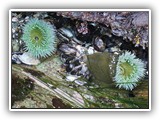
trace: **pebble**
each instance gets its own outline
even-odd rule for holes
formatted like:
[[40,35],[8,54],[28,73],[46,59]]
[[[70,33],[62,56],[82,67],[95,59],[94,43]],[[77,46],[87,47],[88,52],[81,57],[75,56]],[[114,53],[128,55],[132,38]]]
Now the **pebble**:
[[41,15],[38,11],[38,13],[33,15],[36,19],[37,18]]
[[122,104],[118,103],[115,103],[115,108],[122,108]]
[[13,40],[15,41],[12,41],[12,51],[15,52],[19,51],[20,46],[19,45],[18,41],[17,40]]
[[85,98],[90,100],[93,101],[95,100],[93,96],[91,95],[86,94],[82,96],[86,97]]
[[29,19],[29,16],[27,16],[26,15],[25,20]]
[[23,23],[24,21],[25,20],[20,20],[19,23]]
[[96,53],[95,52],[94,48],[93,47],[89,47],[87,52],[88,52],[89,55],[92,54]]
[[15,17],[13,17],[12,20],[12,22],[17,22],[19,20]]
[[15,36],[18,37],[18,33],[16,33]]
[[29,16],[26,16],[25,18],[25,22],[28,22],[29,20]]
[[12,29],[12,33],[15,33],[16,31],[13,27]]
[[117,51],[118,52],[121,50],[116,46],[108,48],[104,51],[111,53],[115,53],[115,55]]
[[44,16],[43,14],[44,18],[48,17],[48,14],[44,14]]
[[16,38],[14,33],[12,36],[13,39]]

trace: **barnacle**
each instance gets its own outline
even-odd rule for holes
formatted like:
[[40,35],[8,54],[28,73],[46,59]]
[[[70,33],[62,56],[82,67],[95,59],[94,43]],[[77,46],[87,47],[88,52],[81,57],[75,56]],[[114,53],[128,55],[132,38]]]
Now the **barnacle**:
[[118,61],[116,67],[116,74],[114,80],[116,82],[116,86],[120,87],[118,88],[123,88],[127,90],[131,90],[135,87],[137,86],[137,82],[144,76],[145,70],[145,65],[140,59],[136,58],[136,56],[130,52],[126,51],[126,52],[119,56]]
[[25,42],[26,50],[30,53],[35,57],[37,58],[42,57],[46,57],[51,55],[56,49],[56,40],[55,27],[49,23],[46,22],[42,20],[36,19],[38,18],[32,18],[23,28],[23,33],[22,40]]
[[141,39],[139,35],[136,35],[134,39],[135,43],[135,45],[136,47],[140,45],[140,43]]

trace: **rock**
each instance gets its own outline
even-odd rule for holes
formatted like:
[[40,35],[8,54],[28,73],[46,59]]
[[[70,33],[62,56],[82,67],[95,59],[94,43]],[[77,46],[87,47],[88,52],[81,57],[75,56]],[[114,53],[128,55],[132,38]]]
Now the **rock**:
[[25,22],[28,22],[30,18],[28,17],[30,16],[26,16],[25,18]]
[[73,93],[73,97],[77,99],[79,101],[84,104],[84,102],[83,98],[78,92],[74,91]]
[[132,24],[136,26],[148,26],[149,22],[149,16],[148,12],[138,12],[140,13],[136,13],[133,15],[133,19]]
[[89,47],[87,53],[88,51],[89,56],[90,55],[95,53],[95,51],[93,47]]
[[12,52],[18,52],[20,47],[19,42],[18,44],[18,40],[14,40],[13,42],[12,40]]
[[15,28],[12,28],[12,33],[15,33],[16,32]]
[[12,22],[17,22],[18,20],[18,18],[14,17],[12,18]]

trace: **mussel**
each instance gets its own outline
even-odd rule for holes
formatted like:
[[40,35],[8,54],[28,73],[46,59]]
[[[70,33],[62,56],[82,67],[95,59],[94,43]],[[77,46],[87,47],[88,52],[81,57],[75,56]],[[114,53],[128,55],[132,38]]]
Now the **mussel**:
[[62,43],[59,45],[58,46],[59,51],[60,51],[65,54],[68,55],[74,55],[75,56],[77,52],[77,50],[69,44]]
[[84,43],[82,42],[76,38],[74,34],[70,29],[64,28],[60,28],[57,32],[57,36],[60,41],[65,42],[69,42],[78,44],[82,45]]
[[94,49],[100,52],[104,52],[106,47],[106,43],[103,41],[105,40],[103,40],[98,36],[94,37],[93,36],[93,40],[92,43],[94,47]]

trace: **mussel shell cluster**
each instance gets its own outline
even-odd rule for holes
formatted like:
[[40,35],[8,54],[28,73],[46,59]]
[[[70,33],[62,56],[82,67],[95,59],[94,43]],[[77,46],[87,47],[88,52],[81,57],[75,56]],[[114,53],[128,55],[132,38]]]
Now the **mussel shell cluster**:
[[[57,36],[60,41],[59,40],[58,49],[59,53],[60,51],[62,62],[63,60],[66,67],[66,72],[71,74],[74,75],[89,75],[89,71],[86,67],[84,60],[85,56],[89,54],[93,54],[96,52],[108,52],[113,53],[119,51],[128,50],[138,55],[140,52],[136,52],[138,51],[142,51],[141,53],[144,53],[143,48],[139,46],[140,47],[135,47],[130,41],[126,42],[127,40],[124,41],[124,38],[113,34],[112,35],[111,28],[99,23],[82,21],[77,20],[73,20],[65,18],[62,20],[66,20],[65,24],[64,21],[62,22],[66,25],[62,26],[57,26]],[[81,50],[76,47],[80,45]],[[82,69],[86,71],[81,72]]]

